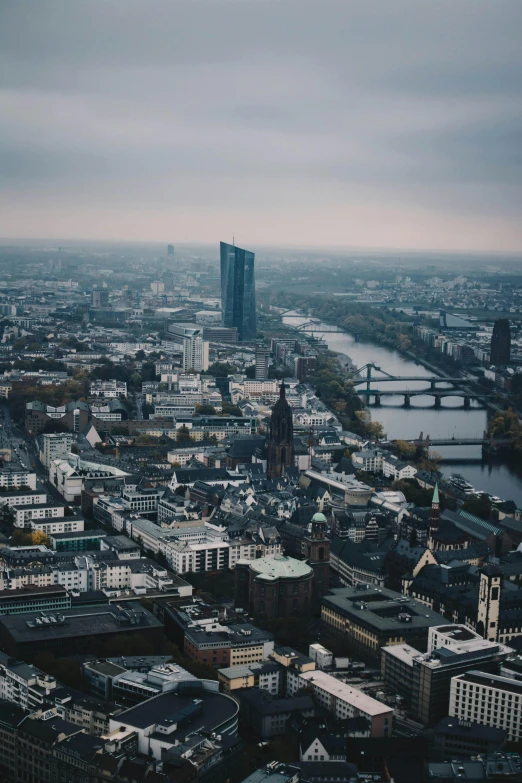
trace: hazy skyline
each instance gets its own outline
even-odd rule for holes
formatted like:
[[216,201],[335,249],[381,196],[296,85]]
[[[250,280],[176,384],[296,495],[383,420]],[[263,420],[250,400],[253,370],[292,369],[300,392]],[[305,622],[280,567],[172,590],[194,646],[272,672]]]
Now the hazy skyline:
[[264,0],[41,0],[33,3],[5,0],[0,4],[0,95],[4,133],[0,150],[0,236],[216,243],[235,234],[238,244],[344,246],[522,252],[522,151],[522,2],[516,0]]

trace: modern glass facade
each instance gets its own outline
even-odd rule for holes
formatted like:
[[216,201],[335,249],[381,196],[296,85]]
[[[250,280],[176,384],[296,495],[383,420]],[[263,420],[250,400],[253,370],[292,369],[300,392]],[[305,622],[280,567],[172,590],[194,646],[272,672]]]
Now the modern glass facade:
[[229,328],[236,327],[238,332],[238,338],[242,341],[254,339],[256,334],[256,305],[255,296],[254,253],[223,242],[220,242],[221,293],[223,316],[223,326]]

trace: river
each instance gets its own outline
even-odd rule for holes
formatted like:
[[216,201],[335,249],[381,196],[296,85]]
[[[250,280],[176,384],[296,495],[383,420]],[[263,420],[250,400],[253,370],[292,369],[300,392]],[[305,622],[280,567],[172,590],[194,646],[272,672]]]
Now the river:
[[[403,396],[382,397],[382,403],[379,408],[371,407],[372,420],[381,421],[389,439],[412,439],[418,437],[421,432],[434,438],[480,438],[487,427],[487,412],[472,400],[470,409],[463,409],[461,399],[454,397],[443,397],[440,410],[433,408],[433,397],[426,395],[412,397],[410,409],[402,408]],[[497,461],[490,463],[466,463],[466,459],[480,457],[480,446],[450,446],[435,449],[443,456],[463,459],[462,463],[453,463],[442,466],[445,474],[458,473],[466,478],[474,487],[507,500],[513,500],[522,507],[522,466]],[[388,373],[397,376],[413,376],[428,377],[434,375],[428,369],[404,357],[395,351],[369,342],[356,341],[351,334],[343,332],[321,334],[329,349],[349,357],[355,366],[359,368],[369,363],[374,363]],[[383,390],[391,390],[398,387],[412,390],[426,388],[426,382],[396,382],[380,380],[371,387]],[[311,320],[307,317],[289,314],[283,317],[284,323],[295,327]],[[318,324],[318,329],[326,324]]]

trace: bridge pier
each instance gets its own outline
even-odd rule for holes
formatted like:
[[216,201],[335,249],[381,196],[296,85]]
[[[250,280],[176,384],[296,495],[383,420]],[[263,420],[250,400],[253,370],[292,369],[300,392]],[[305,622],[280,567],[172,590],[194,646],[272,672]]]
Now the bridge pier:
[[435,403],[434,407],[436,408],[440,408],[441,406],[441,396],[440,394],[436,394],[435,396],[434,394]]
[[410,394],[405,394],[404,397],[404,407],[409,409],[411,400]]
[[469,397],[464,397],[464,407],[465,409],[469,409],[471,406],[471,398]]
[[381,404],[381,398],[380,394],[376,394],[374,398],[374,403],[375,407],[379,407]]

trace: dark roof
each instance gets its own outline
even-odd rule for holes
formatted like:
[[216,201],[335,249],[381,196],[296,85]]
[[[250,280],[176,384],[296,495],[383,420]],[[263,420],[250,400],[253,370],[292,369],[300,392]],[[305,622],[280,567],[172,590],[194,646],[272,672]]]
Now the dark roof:
[[0,700],[0,725],[6,725],[15,728],[28,716],[28,713],[20,707],[4,700]]
[[226,480],[228,477],[228,469],[224,467],[216,468],[206,468],[185,468],[175,469],[174,473],[177,481],[182,484],[193,483],[197,481],[209,481]]
[[507,737],[507,731],[503,729],[466,721],[462,723],[455,717],[444,717],[438,722],[434,728],[435,735],[439,735],[448,736],[456,738],[469,739],[475,741],[485,740],[489,742],[498,742],[499,746]]
[[247,437],[239,437],[234,439],[231,444],[228,454],[231,458],[239,459],[244,459],[251,458],[256,447],[264,443],[265,439],[263,436],[249,436]]
[[135,726],[136,728],[143,729],[172,719],[172,717],[193,704],[195,698],[200,699],[200,711],[191,716],[174,731],[169,734],[169,738],[174,742],[175,737],[186,736],[188,728],[191,733],[203,729],[209,731],[218,730],[222,724],[232,719],[238,713],[238,705],[233,699],[223,694],[205,691],[196,692],[194,689],[188,696],[182,696],[179,691],[175,693],[171,692],[163,694],[148,700],[118,715],[118,720],[123,725]]
[[[14,639],[16,643],[29,643],[56,638],[64,638],[113,633],[118,631],[131,632],[138,632],[141,628],[162,627],[160,621],[152,614],[138,604],[134,603],[125,605],[124,613],[134,609],[140,617],[144,620],[144,624],[125,622],[125,615],[114,605],[91,606],[83,612],[79,608],[62,610],[57,613],[45,612],[47,616],[58,614],[64,618],[64,623],[36,624],[36,618],[42,617],[42,611],[32,612],[16,615],[7,615],[0,617],[0,624],[2,631]],[[124,622],[119,621],[120,616]]]
[[356,765],[345,761],[331,761],[327,762],[315,761],[298,761],[291,764],[300,769],[302,780],[311,781],[314,783],[330,783],[334,781],[337,783],[349,783],[357,779],[357,773],[358,769]]
[[369,572],[382,573],[386,570],[386,564],[388,553],[393,542],[391,538],[385,540],[381,545],[368,540],[356,543],[348,539],[342,539],[335,535],[331,544],[331,553],[335,555],[342,561],[348,565],[360,567]]
[[314,710],[314,701],[311,695],[296,696],[285,698],[280,698],[272,696],[268,691],[257,688],[248,688],[235,691],[235,695],[239,698],[241,702],[246,702],[253,709],[263,715],[284,714],[294,712],[298,712]]

